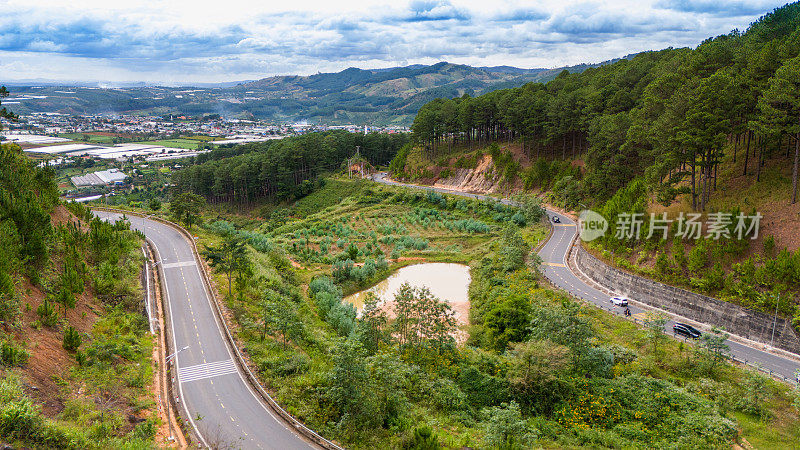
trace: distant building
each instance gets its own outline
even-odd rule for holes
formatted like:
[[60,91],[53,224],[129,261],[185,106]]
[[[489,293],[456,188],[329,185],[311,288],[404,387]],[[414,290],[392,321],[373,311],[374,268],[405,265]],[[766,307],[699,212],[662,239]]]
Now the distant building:
[[5,140],[12,142],[19,143],[38,144],[42,145],[69,141],[68,139],[43,135],[29,134],[17,134],[5,133],[3,136]]
[[91,144],[65,144],[61,145],[54,145],[38,147],[26,149],[23,151],[30,153],[55,155],[56,154],[71,154],[78,155],[88,151],[103,148],[103,146]]
[[285,136],[269,136],[243,135],[235,135],[233,136],[227,136],[225,140],[210,141],[211,144],[220,145],[240,144],[252,142],[259,142],[272,140],[277,139],[281,139]]
[[110,169],[108,170],[95,172],[80,176],[71,177],[71,180],[75,187],[108,185],[119,184],[123,183],[127,176],[126,174],[116,169]]

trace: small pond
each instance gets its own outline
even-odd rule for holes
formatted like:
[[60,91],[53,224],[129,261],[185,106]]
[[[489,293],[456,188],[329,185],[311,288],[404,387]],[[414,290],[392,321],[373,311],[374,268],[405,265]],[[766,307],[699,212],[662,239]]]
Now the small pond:
[[454,263],[423,263],[403,267],[384,280],[369,289],[348,296],[343,300],[353,304],[360,312],[363,307],[364,300],[368,292],[372,292],[384,303],[391,302],[402,284],[406,282],[415,287],[428,287],[433,295],[449,303],[456,313],[456,318],[459,324],[463,324],[467,322],[469,306],[468,290],[471,279],[468,266]]

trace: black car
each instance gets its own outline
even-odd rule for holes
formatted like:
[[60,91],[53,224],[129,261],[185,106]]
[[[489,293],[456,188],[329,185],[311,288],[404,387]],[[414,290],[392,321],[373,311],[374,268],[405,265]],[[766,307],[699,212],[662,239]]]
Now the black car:
[[687,324],[681,323],[675,323],[673,326],[673,330],[675,334],[679,334],[693,339],[697,339],[701,336],[702,332]]
[[553,222],[556,223],[560,223],[560,218],[557,216],[553,216],[552,219]]

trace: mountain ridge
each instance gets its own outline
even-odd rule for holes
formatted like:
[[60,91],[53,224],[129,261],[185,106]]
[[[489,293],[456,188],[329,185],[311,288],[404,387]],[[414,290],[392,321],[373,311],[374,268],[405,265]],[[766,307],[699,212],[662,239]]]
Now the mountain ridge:
[[15,111],[23,115],[38,112],[53,112],[75,115],[100,114],[175,115],[201,116],[207,114],[218,114],[230,118],[268,120],[281,123],[303,120],[319,124],[409,125],[420,106],[435,98],[481,95],[497,89],[521,86],[530,82],[548,82],[564,70],[578,72],[614,62],[618,59],[595,63],[549,69],[526,69],[509,66],[477,67],[443,61],[429,65],[413,65],[380,69],[364,69],[351,67],[338,72],[303,75],[277,75],[256,80],[210,86],[203,84],[174,87],[133,84],[115,87],[98,87],[94,82],[89,85],[33,83],[12,88],[16,102]]

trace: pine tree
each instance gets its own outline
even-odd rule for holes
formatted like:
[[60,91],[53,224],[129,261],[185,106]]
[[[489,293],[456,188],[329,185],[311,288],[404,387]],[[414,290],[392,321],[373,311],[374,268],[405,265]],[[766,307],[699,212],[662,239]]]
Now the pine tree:
[[769,81],[768,88],[759,102],[760,120],[766,130],[775,135],[788,134],[794,141],[793,181],[791,201],[792,205],[797,202],[798,182],[798,165],[800,161],[800,57],[796,57],[787,61],[780,67]]

